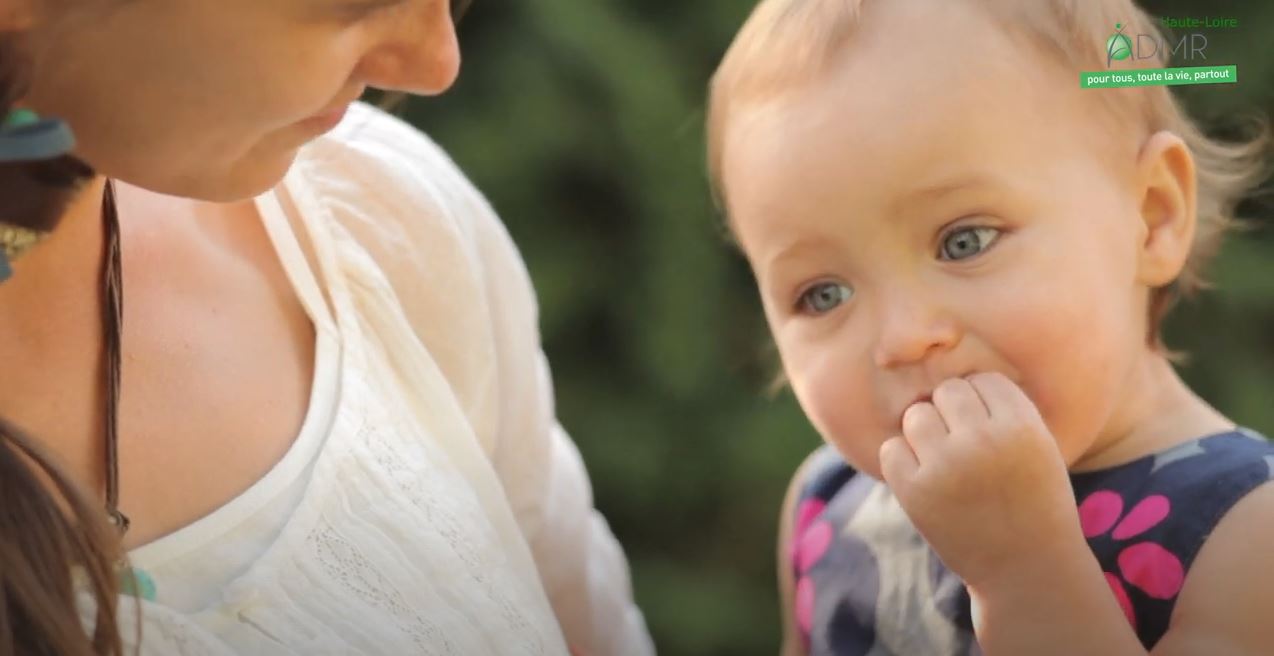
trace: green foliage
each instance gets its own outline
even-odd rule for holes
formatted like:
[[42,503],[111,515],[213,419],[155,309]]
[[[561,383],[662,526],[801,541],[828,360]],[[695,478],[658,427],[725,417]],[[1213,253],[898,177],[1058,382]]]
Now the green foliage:
[[[596,498],[631,557],[636,593],[663,654],[731,655],[775,653],[779,631],[775,584],[774,538],[777,514],[788,476],[818,440],[788,393],[771,399],[764,391],[777,369],[749,271],[725,235],[706,185],[702,123],[706,81],[752,1],[676,2],[669,0],[542,0],[502,3],[478,1],[461,27],[466,68],[457,87],[443,98],[412,102],[405,115],[446,147],[498,209],[524,254],[540,295],[543,335],[558,386],[559,416],[578,442],[593,476]],[[1274,283],[1269,205],[1249,203],[1245,209],[1265,215],[1257,230],[1230,242],[1213,273],[1221,289],[1178,311],[1167,328],[1170,344],[1196,354],[1184,371],[1197,390],[1243,424],[1274,435]],[[1241,108],[1274,110],[1274,61],[1265,35],[1274,28],[1274,4],[1234,3],[1242,28],[1211,33],[1209,64],[1238,64],[1241,83],[1185,90],[1192,105],[1206,115],[1227,116]],[[1163,16],[1216,13],[1208,2],[1154,2],[1150,8]]]

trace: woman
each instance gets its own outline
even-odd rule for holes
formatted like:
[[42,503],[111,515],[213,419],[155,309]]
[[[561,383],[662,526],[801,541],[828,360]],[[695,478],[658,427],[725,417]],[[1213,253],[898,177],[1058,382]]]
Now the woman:
[[527,273],[503,228],[481,196],[427,138],[379,110],[353,102],[369,87],[432,96],[450,87],[460,65],[451,12],[444,0],[0,0],[0,116],[9,117],[0,144],[0,241],[11,275],[0,287],[0,516],[0,653],[119,653],[139,638],[142,652],[160,654],[401,653],[649,653],[652,649],[640,614],[632,602],[624,556],[595,510],[578,452],[556,423]]

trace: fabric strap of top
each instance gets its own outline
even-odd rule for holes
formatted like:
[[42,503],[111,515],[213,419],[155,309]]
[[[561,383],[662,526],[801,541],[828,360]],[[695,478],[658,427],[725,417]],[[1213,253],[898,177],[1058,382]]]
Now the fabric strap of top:
[[257,207],[262,216],[266,230],[285,262],[285,271],[290,278],[304,306],[317,327],[326,330],[335,330],[334,320],[316,278],[316,272],[309,266],[308,261],[291,227],[286,213],[278,197],[278,188],[259,196],[256,200]]

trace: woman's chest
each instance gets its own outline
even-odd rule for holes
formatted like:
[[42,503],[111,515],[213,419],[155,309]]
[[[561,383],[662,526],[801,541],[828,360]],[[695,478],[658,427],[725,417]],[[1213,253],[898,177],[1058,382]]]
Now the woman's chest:
[[[316,433],[309,416],[293,449],[250,493],[217,510],[216,515],[141,551],[133,563],[144,568],[158,593],[158,603],[184,613],[237,653],[312,653],[344,646],[356,653],[557,653],[559,635],[519,536],[499,517],[446,443],[464,431],[443,412],[429,413],[433,421],[417,421],[390,386],[387,365],[353,343],[342,356],[336,395],[324,392],[329,346],[319,342],[318,402],[325,416],[318,447],[311,449]],[[305,471],[293,478],[299,486],[281,481],[280,473]],[[245,510],[244,498],[263,500],[258,510]]]
[[[166,239],[143,233],[125,253],[124,304],[118,462],[121,476],[121,509],[133,521],[126,546],[148,542],[205,515],[251,486],[285,453],[296,436],[308,406],[315,356],[315,330],[262,234],[245,236],[235,252]],[[35,343],[6,342],[0,349],[6,375],[0,381],[0,411],[53,453],[66,471],[91,494],[101,495],[105,478],[105,406],[102,331],[97,302],[91,295],[76,302],[66,298],[51,306],[48,328]]]
[[253,485],[281,459],[298,435],[310,403],[315,361],[315,331],[300,306],[247,289],[215,303],[168,297],[166,310],[152,313],[140,302],[137,317],[151,316],[150,321],[137,321],[125,327],[120,424],[121,508],[134,522],[125,542],[138,545],[168,533],[213,511]]

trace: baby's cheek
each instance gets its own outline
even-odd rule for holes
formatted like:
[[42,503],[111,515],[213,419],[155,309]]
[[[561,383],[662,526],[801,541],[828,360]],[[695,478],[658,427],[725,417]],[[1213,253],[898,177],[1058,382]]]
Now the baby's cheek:
[[855,379],[850,368],[837,366],[835,362],[829,359],[817,366],[793,376],[793,388],[804,411],[826,442],[833,445],[852,466],[875,477],[879,477],[878,450],[885,438],[874,420],[876,416],[872,387],[865,381]]
[[1086,312],[1053,312],[1051,321],[1040,321],[1020,333],[1034,337],[1030,342],[1015,345],[1014,367],[1023,374],[1022,386],[1036,406],[1056,440],[1067,462],[1072,463],[1088,450],[1110,415],[1113,402],[1120,394],[1119,379],[1125,365],[1119,335],[1113,333],[1101,309],[1090,306]]

